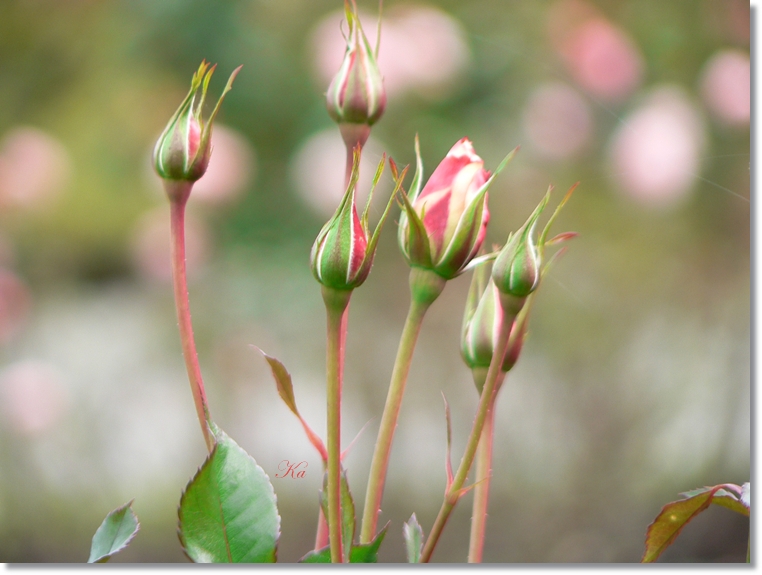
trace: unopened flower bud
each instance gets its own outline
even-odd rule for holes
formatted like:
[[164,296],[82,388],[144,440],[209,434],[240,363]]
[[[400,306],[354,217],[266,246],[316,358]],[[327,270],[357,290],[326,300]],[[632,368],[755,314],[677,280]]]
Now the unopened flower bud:
[[456,143],[432,174],[425,186],[422,186],[423,172],[418,141],[416,137],[416,152],[417,166],[409,197],[403,195],[403,212],[400,218],[399,231],[399,242],[404,255],[411,266],[432,270],[446,280],[452,279],[464,271],[478,252],[485,238],[489,215],[487,204],[487,191],[496,176],[513,154],[508,156],[493,174],[483,168],[483,160],[476,154],[470,141],[466,137]]
[[539,282],[541,261],[540,254],[533,237],[538,218],[547,204],[550,195],[546,194],[544,198],[521,228],[509,237],[507,242],[498,255],[493,266],[492,278],[499,292],[504,310],[514,316],[519,312],[525,300],[536,288]]
[[[381,117],[386,105],[386,95],[381,74],[377,62],[377,55],[373,52],[363,31],[355,6],[351,9],[348,1],[345,1],[345,10],[349,31],[345,55],[339,71],[330,84],[326,96],[327,109],[331,117],[339,124],[363,124],[369,126],[373,124]],[[355,142],[349,142],[348,145],[354,146]]]
[[206,96],[208,85],[216,65],[210,67],[209,63],[203,61],[192,79],[190,91],[167,125],[157,142],[154,151],[154,167],[160,177],[166,180],[192,182],[198,180],[206,171],[211,153],[211,137],[213,122],[226,93],[231,89],[232,83],[241,67],[233,71],[223,92],[209,118],[205,121],[202,116],[202,109]]
[[[474,381],[480,393],[497,344],[501,327],[507,315],[500,304],[500,295],[486,267],[480,266],[474,273],[468,296],[462,331],[461,350],[464,361],[474,374]],[[514,366],[520,355],[526,333],[527,318],[528,314],[522,312],[513,322],[506,351],[501,366],[501,371],[508,372]]]
[[323,286],[336,290],[351,290],[363,283],[370,272],[380,231],[387,216],[393,200],[405,174],[404,170],[398,179],[395,189],[376,229],[371,236],[368,225],[368,209],[373,192],[380,178],[386,158],[382,157],[373,182],[367,205],[362,217],[358,216],[355,201],[355,192],[359,176],[360,146],[354,149],[353,166],[348,186],[340,204],[334,215],[321,230],[313,245],[311,253],[311,266],[314,276]]

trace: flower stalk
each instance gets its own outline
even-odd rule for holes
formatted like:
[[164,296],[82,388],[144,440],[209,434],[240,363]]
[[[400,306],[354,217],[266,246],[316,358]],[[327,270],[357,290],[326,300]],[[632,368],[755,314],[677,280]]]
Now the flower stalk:
[[424,317],[430,306],[441,293],[444,288],[446,281],[434,272],[413,266],[410,273],[411,302],[400,341],[372,460],[364,507],[360,539],[360,543],[369,543],[375,535],[393,438],[397,423],[413,354]]
[[193,183],[184,181],[166,181],[165,185],[171,198],[176,198],[170,201],[172,274],[177,317],[184,359],[197,414],[207,448],[211,452],[214,445],[211,429],[211,420],[194,339],[190,310],[187,282],[185,243],[185,206]]
[[342,547],[341,494],[340,490],[341,468],[341,448],[340,443],[341,421],[341,401],[343,382],[343,371],[348,309],[352,290],[338,290],[324,286],[322,292],[327,314],[327,348],[326,365],[327,397],[327,449],[328,453],[327,472],[327,485],[329,542],[331,554],[331,562],[336,563],[344,562],[344,551]]
[[487,412],[493,401],[501,374],[502,362],[508,347],[511,322],[506,321],[502,323],[482,392],[476,416],[473,423],[464,454],[452,482],[446,492],[442,505],[427,539],[422,551],[421,558],[422,563],[429,562],[431,556],[451,513],[460,497],[465,493],[463,486],[473,463],[487,416]]
[[482,558],[485,538],[490,484],[491,479],[495,413],[493,404],[488,407],[487,415],[480,439],[477,452],[473,507],[468,560],[469,563],[482,563]]
[[197,414],[207,448],[211,453],[215,442],[212,430],[213,424],[210,416],[193,334],[187,284],[185,241],[185,208],[194,182],[203,176],[206,171],[211,155],[211,138],[213,123],[223,101],[241,67],[234,70],[208,119],[203,118],[202,113],[209,83],[215,67],[203,61],[192,78],[190,90],[172,117],[155,145],[153,159],[155,170],[162,179],[170,204],[171,234],[171,258],[174,293],[183,353]]

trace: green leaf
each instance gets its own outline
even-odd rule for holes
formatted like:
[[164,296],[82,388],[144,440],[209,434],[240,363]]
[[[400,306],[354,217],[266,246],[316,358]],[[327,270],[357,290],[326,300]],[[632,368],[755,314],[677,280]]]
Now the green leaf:
[[413,513],[408,522],[403,525],[403,534],[406,544],[407,558],[409,563],[420,563],[420,559],[423,545],[423,531],[417,520],[415,513]]
[[274,490],[267,475],[248,454],[221,430],[215,427],[214,433],[217,440],[214,449],[187,487],[181,498],[179,513],[180,526],[179,535],[185,552],[192,561],[202,563],[234,563],[275,562],[280,528],[280,518],[278,514]]
[[685,499],[669,503],[663,507],[661,511],[654,521],[648,528],[646,536],[646,549],[641,562],[654,562],[670,544],[672,544],[685,525],[697,515],[709,507],[716,492],[722,487],[716,486]]
[[[346,562],[348,550],[351,549],[354,538],[356,526],[354,502],[349,488],[345,470],[342,467],[341,472],[340,484],[342,523],[342,547],[344,551],[344,559]],[[321,505],[325,518],[331,517],[328,512],[327,487],[327,472],[324,476],[323,489],[321,492]]]
[[105,562],[113,555],[126,547],[131,541],[139,530],[140,526],[137,518],[131,507],[134,500],[110,512],[96,531],[93,537],[88,563]]
[[[377,563],[378,559],[378,550],[384,538],[389,526],[389,522],[379,532],[371,543],[352,546],[350,553],[350,563]],[[310,551],[298,562],[303,563],[330,563],[330,547],[328,546],[316,551]]]

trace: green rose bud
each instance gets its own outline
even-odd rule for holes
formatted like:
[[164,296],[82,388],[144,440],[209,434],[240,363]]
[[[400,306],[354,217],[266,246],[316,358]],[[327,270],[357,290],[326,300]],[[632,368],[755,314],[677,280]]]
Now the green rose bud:
[[406,169],[396,179],[396,185],[389,202],[375,231],[371,237],[368,225],[368,211],[374,190],[382,174],[386,158],[383,156],[376,172],[365,210],[361,218],[358,215],[355,202],[355,192],[358,179],[361,149],[358,145],[354,150],[353,165],[349,183],[344,196],[335,214],[325,225],[314,242],[311,253],[311,267],[314,276],[323,286],[337,290],[350,290],[362,284],[370,272],[380,231],[388,214],[394,198],[405,175]]
[[541,255],[533,237],[538,219],[549,201],[549,191],[528,219],[519,230],[510,236],[507,242],[498,255],[493,266],[492,279],[500,294],[501,302],[506,313],[510,313],[515,317],[523,306],[525,300],[537,287],[540,277]]
[[211,137],[213,122],[226,93],[231,89],[232,83],[241,68],[240,66],[233,71],[221,96],[207,121],[203,119],[201,114],[209,82],[216,66],[210,66],[206,61],[202,61],[201,65],[193,76],[190,91],[167,125],[156,144],[153,157],[155,169],[159,176],[166,180],[194,182],[206,172],[211,153]]

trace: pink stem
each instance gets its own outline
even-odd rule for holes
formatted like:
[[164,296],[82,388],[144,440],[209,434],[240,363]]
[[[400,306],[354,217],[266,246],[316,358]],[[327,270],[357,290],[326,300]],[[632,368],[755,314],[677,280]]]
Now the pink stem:
[[215,445],[210,430],[211,418],[209,412],[193,334],[187,286],[185,243],[185,213],[186,198],[171,198],[170,204],[171,212],[171,253],[175,301],[182,347],[187,371],[197,413],[207,447],[210,453]]

